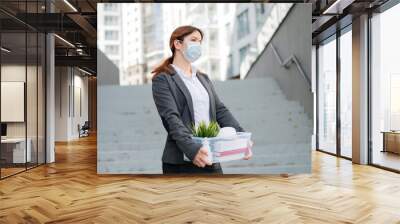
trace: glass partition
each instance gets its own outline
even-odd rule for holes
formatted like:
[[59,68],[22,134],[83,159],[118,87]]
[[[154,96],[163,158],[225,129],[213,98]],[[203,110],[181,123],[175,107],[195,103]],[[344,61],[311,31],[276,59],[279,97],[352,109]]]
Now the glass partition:
[[26,162],[30,162],[31,152],[26,150],[26,127],[26,79],[27,71],[26,60],[27,56],[26,39],[26,32],[11,32],[7,33],[3,32],[1,35],[1,48],[2,46],[1,57],[1,107],[0,105],[1,115],[2,136],[1,143],[1,156],[2,165],[1,176],[4,177],[26,170]]
[[398,57],[398,52],[400,52],[400,34],[397,28],[400,20],[400,3],[381,13],[373,15],[371,19],[372,60],[371,85],[371,121],[372,153],[371,155],[372,163],[376,165],[400,171],[400,77],[400,65]]
[[341,156],[349,158],[353,157],[352,156],[352,38],[351,25],[344,30],[340,37],[340,97],[340,149]]
[[318,98],[319,112],[318,133],[318,149],[324,151],[336,154],[336,84],[336,36],[333,36],[326,41],[320,44],[318,50],[318,87],[319,91]]
[[[46,56],[45,47],[46,42],[44,34],[10,15],[0,12],[0,45],[1,49],[0,66],[0,88],[1,92],[0,103],[1,138],[0,151],[0,179],[29,169],[45,162],[45,65],[45,60]],[[0,3],[0,7],[4,7],[9,10],[13,10],[21,16],[24,12],[33,13],[40,13],[44,12],[44,1],[33,1],[29,2],[23,1],[9,1]]]

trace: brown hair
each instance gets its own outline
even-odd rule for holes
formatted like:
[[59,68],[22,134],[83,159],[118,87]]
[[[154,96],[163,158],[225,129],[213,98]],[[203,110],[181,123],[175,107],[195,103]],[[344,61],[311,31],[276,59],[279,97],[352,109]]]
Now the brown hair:
[[158,74],[161,72],[172,73],[172,72],[169,67],[169,66],[173,61],[173,59],[175,55],[175,49],[174,42],[176,39],[181,40],[183,41],[184,37],[191,34],[192,33],[196,30],[200,32],[202,38],[203,40],[203,32],[198,28],[193,26],[187,25],[185,26],[181,26],[175,29],[172,33],[169,42],[170,49],[172,53],[172,56],[168,57],[169,58],[163,60],[155,69],[153,69],[151,73],[155,73],[152,78],[152,79]]

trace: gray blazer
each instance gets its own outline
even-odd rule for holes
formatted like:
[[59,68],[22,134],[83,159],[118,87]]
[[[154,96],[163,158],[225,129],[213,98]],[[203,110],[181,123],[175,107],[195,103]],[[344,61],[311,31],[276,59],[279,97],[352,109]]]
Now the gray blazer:
[[[152,81],[152,88],[153,98],[164,127],[168,133],[162,157],[162,162],[176,164],[184,164],[183,153],[192,161],[202,145],[193,141],[191,137],[191,124],[194,123],[194,116],[192,99],[189,91],[181,78],[176,72],[170,64],[169,66],[172,73],[162,72],[155,76]],[[207,91],[210,99],[210,119],[217,121],[220,127],[233,127],[238,131],[245,131],[219,98],[211,81],[207,75],[199,71],[197,73],[198,78]]]

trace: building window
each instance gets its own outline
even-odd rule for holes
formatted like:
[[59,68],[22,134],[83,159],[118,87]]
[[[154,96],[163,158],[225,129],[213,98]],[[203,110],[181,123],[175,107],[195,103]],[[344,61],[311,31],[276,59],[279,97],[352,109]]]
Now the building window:
[[148,25],[143,28],[144,33],[149,33],[154,30],[155,30],[155,28],[154,24],[150,24],[152,25]]
[[114,54],[119,54],[119,46],[117,45],[106,45],[105,49],[107,54],[116,55]]
[[147,16],[151,15],[152,11],[152,4],[144,4],[144,15]]
[[250,44],[247,44],[247,45],[241,48],[240,48],[239,52],[240,58],[240,64],[242,63],[247,53],[250,46]]
[[210,21],[213,22],[215,21],[217,17],[216,16],[216,4],[214,3],[209,3],[208,8],[208,13]]
[[213,61],[211,64],[211,69],[212,73],[214,73],[215,74],[218,70],[218,66],[217,62]]
[[350,158],[352,157],[352,34],[351,30],[340,36],[340,67],[339,65],[340,71],[340,119],[341,125],[340,123],[341,144],[340,149],[341,155]]
[[210,36],[209,41],[211,49],[212,48],[216,47],[218,44],[218,30],[211,30],[210,32]]
[[117,11],[118,9],[118,5],[120,4],[108,3],[104,3],[104,11]]
[[112,60],[115,65],[118,66],[119,66],[119,60]]
[[106,32],[105,30],[105,40],[118,40],[118,33],[119,35],[118,31],[111,30],[107,30]]
[[229,8],[230,4],[229,3],[225,3],[224,6],[224,14],[228,14],[229,12],[229,10],[230,6]]
[[233,76],[233,59],[232,54],[229,54],[227,64],[227,75],[228,77]]
[[104,24],[107,25],[118,25],[118,16],[105,16],[104,19]]
[[256,9],[256,26],[259,27],[264,23],[266,14],[265,7],[264,3],[259,3],[255,5]]
[[336,67],[336,36],[334,35],[332,39],[320,44],[318,51],[318,90],[319,88],[318,97],[319,113],[318,132],[318,141],[319,149],[335,154],[336,154],[336,117],[336,81],[337,83],[336,74],[337,74]]
[[248,14],[248,10],[247,9],[241,13],[237,16],[238,28],[237,36],[239,40],[240,39],[244,37],[250,33],[249,26]]
[[370,113],[371,119],[370,130],[372,139],[372,163],[400,171],[400,156],[398,153],[399,148],[400,114],[400,65],[399,61],[400,41],[400,34],[397,28],[400,20],[400,3],[382,12],[374,14],[371,19],[371,74],[371,81],[370,97],[371,109]]
[[228,22],[225,26],[226,42],[229,46],[231,42],[231,40],[232,36],[231,38],[230,22],[229,24]]

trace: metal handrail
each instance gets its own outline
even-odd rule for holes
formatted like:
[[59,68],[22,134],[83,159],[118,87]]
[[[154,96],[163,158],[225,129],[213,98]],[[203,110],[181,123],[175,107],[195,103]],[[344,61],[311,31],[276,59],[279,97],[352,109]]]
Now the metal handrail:
[[[240,67],[240,75],[242,80],[247,76],[250,71],[253,64],[257,62],[258,58],[265,51],[269,44],[270,45],[280,65],[286,68],[289,68],[290,64],[294,63],[298,71],[305,81],[306,81],[310,91],[311,91],[312,84],[309,76],[307,76],[298,59],[294,54],[290,55],[287,59],[283,60],[280,56],[275,47],[272,43],[272,38],[274,34],[279,28],[284,19],[288,14],[293,5],[293,4],[279,4],[272,7],[270,18],[267,19],[260,31],[257,37],[256,45],[254,49],[253,48],[247,53],[243,62]],[[272,29],[271,33],[271,27],[276,29]]]
[[289,68],[289,67],[291,63],[295,63],[297,69],[307,83],[309,87],[310,91],[311,89],[311,82],[310,78],[306,75],[300,63],[297,58],[294,54],[291,55],[285,60],[283,62],[275,47],[271,42],[270,45],[277,59],[281,66],[286,67],[284,68]]
[[257,60],[258,56],[260,56],[267,46],[276,31],[278,30],[281,23],[287,15],[290,10],[294,4],[292,3],[279,4],[275,3],[270,11],[270,14],[262,26],[256,38],[255,46],[253,45],[255,51],[249,51],[246,55],[243,61],[240,65],[240,78],[243,79],[246,77],[252,66]]

